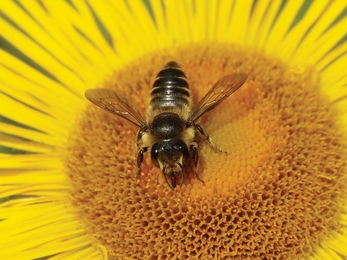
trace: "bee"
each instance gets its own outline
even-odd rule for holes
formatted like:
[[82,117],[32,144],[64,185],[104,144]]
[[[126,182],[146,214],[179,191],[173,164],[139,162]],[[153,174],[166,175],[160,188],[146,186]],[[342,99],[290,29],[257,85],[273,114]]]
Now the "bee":
[[201,125],[195,122],[203,115],[214,108],[238,89],[247,81],[247,74],[244,73],[232,74],[225,76],[218,80],[201,100],[193,109],[193,102],[191,98],[191,94],[185,74],[176,62],[170,60],[162,69],[158,74],[152,87],[150,103],[145,112],[145,116],[134,108],[127,100],[117,93],[108,89],[88,89],[85,93],[86,98],[99,107],[123,118],[131,122],[139,128],[136,140],[137,162],[137,168],[136,177],[140,177],[141,166],[145,153],[149,151],[153,164],[161,170],[167,183],[172,190],[177,186],[177,180],[180,176],[180,186],[182,186],[185,176],[185,164],[188,159],[192,159],[196,178],[203,182],[198,173],[198,165],[199,157],[197,137],[201,135],[211,147],[220,152],[223,152],[213,144],[210,137]]

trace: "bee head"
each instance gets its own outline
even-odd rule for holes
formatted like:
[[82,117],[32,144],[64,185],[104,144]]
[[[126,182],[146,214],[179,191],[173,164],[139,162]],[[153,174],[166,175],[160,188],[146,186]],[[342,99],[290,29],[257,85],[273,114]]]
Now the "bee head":
[[[180,185],[184,184],[183,183],[184,177],[184,170],[183,166],[184,162],[184,159],[188,157],[188,149],[186,144],[181,140],[170,140],[168,141],[163,141],[156,143],[152,146],[151,152],[151,156],[153,164],[159,168],[160,168],[164,175],[165,179],[169,186],[173,189],[176,187],[176,178],[182,173]],[[170,179],[170,182],[167,180]]]

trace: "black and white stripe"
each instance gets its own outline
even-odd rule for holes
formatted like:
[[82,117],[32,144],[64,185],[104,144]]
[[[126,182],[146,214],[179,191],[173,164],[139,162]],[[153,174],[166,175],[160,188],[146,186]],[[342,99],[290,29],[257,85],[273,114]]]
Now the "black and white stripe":
[[155,81],[153,87],[151,94],[151,101],[150,103],[153,108],[181,108],[184,106],[189,106],[189,102],[190,92],[186,77],[184,73],[180,68],[176,62],[172,61],[167,63],[165,67],[159,72]]

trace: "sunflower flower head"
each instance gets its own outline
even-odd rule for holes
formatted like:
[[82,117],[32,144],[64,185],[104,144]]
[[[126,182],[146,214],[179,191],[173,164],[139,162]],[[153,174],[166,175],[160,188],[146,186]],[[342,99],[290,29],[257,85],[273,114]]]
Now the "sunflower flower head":
[[[347,67],[346,4],[342,1],[170,1],[22,1],[3,1],[0,8],[0,161],[0,259],[240,259],[345,259],[347,255],[346,118],[347,76],[343,68]],[[217,80],[231,73],[246,73],[249,79],[239,90],[197,120],[210,136],[214,144],[227,153],[216,152],[199,134],[198,142],[199,160],[198,175],[203,181],[197,179],[192,162],[186,166],[184,182],[173,190],[168,186],[161,170],[153,165],[150,152],[145,153],[140,175],[136,179],[137,163],[135,144],[139,127],[90,103],[83,95],[88,88],[106,88],[114,91],[143,115],[151,98],[151,90],[157,74],[171,59],[178,63],[186,75],[194,103],[199,102]]]
[[182,66],[191,85],[195,100],[199,100],[214,82],[227,73],[246,71],[249,75],[250,81],[235,94],[200,120],[217,144],[223,145],[228,154],[219,154],[200,139],[201,162],[199,169],[205,184],[201,183],[190,169],[183,186],[172,191],[167,185],[159,169],[154,167],[148,155],[144,161],[140,180],[136,181],[134,174],[136,170],[134,144],[138,128],[124,120],[91,105],[82,114],[71,140],[66,159],[66,173],[70,175],[74,203],[80,211],[80,216],[90,228],[94,238],[115,254],[135,258],[140,255],[146,258],[167,258],[176,259],[245,257],[260,259],[266,257],[287,258],[304,256],[311,253],[313,246],[334,230],[338,230],[341,215],[339,211],[346,194],[340,194],[345,187],[344,180],[346,170],[344,140],[340,126],[336,124],[336,111],[329,106],[329,101],[319,92],[317,73],[312,69],[299,72],[285,65],[278,59],[256,50],[221,44],[201,44],[178,49],[168,57],[165,52],[158,52],[144,57],[116,72],[103,83],[104,87],[123,93],[142,109],[147,106],[151,87],[156,73],[168,59],[175,58]]

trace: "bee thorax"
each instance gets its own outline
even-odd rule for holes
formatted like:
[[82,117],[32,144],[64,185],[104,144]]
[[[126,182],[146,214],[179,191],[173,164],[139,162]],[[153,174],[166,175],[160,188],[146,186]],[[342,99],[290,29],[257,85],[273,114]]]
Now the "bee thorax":
[[168,112],[169,113],[162,113],[154,117],[153,121],[150,127],[150,131],[153,136],[158,139],[162,140],[175,139],[179,139],[181,136],[184,129],[184,122],[177,114]]

